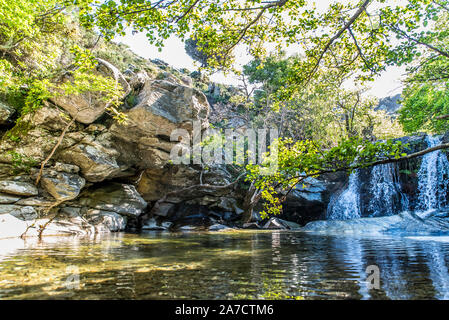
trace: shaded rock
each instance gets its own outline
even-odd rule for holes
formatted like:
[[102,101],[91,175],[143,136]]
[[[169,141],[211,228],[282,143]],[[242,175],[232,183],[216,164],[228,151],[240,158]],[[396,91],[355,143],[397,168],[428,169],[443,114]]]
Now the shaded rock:
[[0,192],[16,195],[23,196],[33,196],[38,194],[38,190],[35,186],[31,184],[26,182],[16,181],[0,181]]
[[171,203],[163,202],[158,205],[157,210],[152,210],[152,213],[155,215],[164,217],[171,216],[171,214],[175,209],[176,208],[175,204]]
[[41,186],[50,194],[57,200],[70,200],[76,198],[85,184],[85,179],[79,176],[74,174],[62,173],[58,173],[57,175],[51,176],[44,175],[41,179]]
[[244,223],[242,226],[242,228],[247,229],[259,229],[261,228],[259,224],[255,222],[251,222],[249,223]]
[[199,183],[199,172],[191,167],[179,165],[180,166],[172,166],[163,170],[155,169],[149,169],[144,172],[139,182],[137,189],[144,199],[148,201],[155,201],[161,198],[164,194]]
[[[51,99],[51,101],[65,110],[79,122],[86,124],[90,124],[103,115],[106,109],[107,105],[103,98],[105,97],[99,92],[86,92],[86,93],[74,95],[57,95]],[[118,69],[108,62],[102,59],[98,59],[97,74],[98,74],[116,79],[124,91],[126,96],[130,89],[129,85]],[[74,81],[71,74],[66,74],[58,80],[58,84]]]
[[0,205],[0,215],[4,214],[8,214],[13,216],[20,220],[27,221],[37,219],[38,215],[36,211],[33,207],[29,206],[11,205]]
[[129,216],[139,216],[145,209],[147,205],[146,201],[138,193],[133,185],[122,184],[118,183],[112,183],[102,186],[89,190],[87,194],[79,199],[78,203],[81,205],[96,209],[110,211]]
[[10,204],[16,202],[22,198],[16,196],[5,194],[1,194],[0,192],[0,204]]
[[77,174],[80,170],[80,168],[79,167],[75,165],[57,162],[56,162],[53,167],[54,170],[59,172],[63,172],[71,174]]
[[81,208],[75,207],[67,206],[60,209],[60,214],[62,214],[69,217],[76,217],[81,216]]
[[8,124],[12,122],[12,119],[15,113],[15,109],[1,102],[0,103],[0,125],[3,125]]
[[237,203],[236,199],[227,197],[221,197],[217,205],[215,206],[217,207],[224,210],[224,211],[233,212],[237,214],[240,214],[244,212],[244,210],[239,207]]
[[97,232],[105,232],[112,231],[112,232],[125,230],[127,221],[126,218],[120,215],[115,212],[101,210],[89,209],[86,215],[86,218],[89,223],[95,226]]
[[302,225],[313,220],[323,219],[325,216],[328,204],[332,195],[344,188],[345,183],[347,180],[347,175],[343,173],[337,173],[335,174],[329,174],[321,176],[319,179],[313,178],[306,178],[302,184],[298,184],[288,195],[283,205],[283,211],[280,218],[289,221],[293,221]]

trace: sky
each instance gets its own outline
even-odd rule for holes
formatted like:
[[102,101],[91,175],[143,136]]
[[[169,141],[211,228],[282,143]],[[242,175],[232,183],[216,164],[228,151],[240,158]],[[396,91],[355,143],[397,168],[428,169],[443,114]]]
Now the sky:
[[[196,70],[195,62],[187,54],[184,48],[184,44],[180,39],[173,36],[167,39],[161,52],[158,51],[158,48],[150,44],[147,40],[144,33],[137,33],[133,34],[130,30],[125,36],[117,38],[116,41],[121,42],[129,46],[133,52],[144,58],[151,59],[157,58],[162,60],[174,67],[179,69],[186,68],[192,71]],[[366,94],[379,98],[394,95],[401,92],[402,88],[400,79],[406,70],[402,67],[389,67],[383,74],[376,78],[374,82],[369,85],[370,88]],[[210,77],[211,81],[221,83],[233,85],[239,84],[237,78],[229,74],[215,73]],[[236,55],[236,61],[238,65],[244,65],[250,61],[250,57],[243,48],[237,48]],[[317,3],[319,8],[325,9],[332,1],[326,0],[322,0]],[[287,49],[287,56],[296,53],[294,47]]]

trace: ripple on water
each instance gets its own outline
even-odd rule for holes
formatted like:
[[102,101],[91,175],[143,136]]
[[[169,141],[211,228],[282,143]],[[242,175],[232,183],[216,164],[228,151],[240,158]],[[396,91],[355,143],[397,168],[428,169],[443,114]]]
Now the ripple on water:
[[[55,298],[78,299],[163,299],[178,298],[205,299],[251,299],[256,298],[279,299],[393,299],[408,298],[412,299],[449,298],[449,280],[448,269],[449,237],[375,237],[316,235],[297,232],[244,232],[227,233],[163,234],[154,233],[138,235],[121,233],[90,239],[62,239],[39,242],[12,241],[0,243],[0,299],[44,299]],[[366,287],[366,267],[373,264],[379,266],[381,286],[380,290],[371,290]],[[75,274],[79,279],[79,288],[67,288],[67,279]]]

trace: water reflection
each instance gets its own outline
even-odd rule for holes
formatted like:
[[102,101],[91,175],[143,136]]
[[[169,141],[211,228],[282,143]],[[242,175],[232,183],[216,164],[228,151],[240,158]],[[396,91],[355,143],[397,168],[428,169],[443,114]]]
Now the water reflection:
[[[52,298],[71,299],[145,299],[175,298],[232,299],[236,298],[303,299],[449,299],[449,281],[448,264],[449,242],[443,237],[371,237],[316,235],[297,232],[226,232],[220,233],[167,234],[163,233],[131,234],[118,234],[86,239],[47,238],[44,242],[15,240],[7,242],[0,241],[0,299],[48,299]],[[366,269],[368,265],[377,265],[380,271],[380,289],[368,289]],[[69,266],[76,266],[79,271],[80,287],[74,290],[66,288],[66,280],[70,276],[67,272]]]

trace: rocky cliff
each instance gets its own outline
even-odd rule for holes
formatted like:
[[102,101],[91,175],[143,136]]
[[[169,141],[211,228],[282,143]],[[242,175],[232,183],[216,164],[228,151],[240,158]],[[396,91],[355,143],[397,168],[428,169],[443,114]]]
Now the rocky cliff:
[[[179,142],[170,140],[171,132],[176,129],[184,129],[191,133],[193,121],[199,121],[202,131],[209,127],[208,119],[210,108],[206,95],[193,87],[190,77],[177,77],[169,72],[152,73],[142,70],[121,72],[109,62],[98,58],[97,72],[117,79],[125,94],[122,108],[128,119],[124,124],[117,123],[107,114],[105,103],[99,98],[88,92],[81,94],[47,101],[44,106],[18,119],[14,127],[14,109],[5,104],[0,104],[0,127],[4,130],[0,148],[0,233],[1,237],[21,235],[28,227],[27,235],[36,234],[45,225],[44,234],[83,234],[104,231],[117,231],[132,227],[151,229],[163,229],[171,225],[159,221],[159,217],[177,223],[188,222],[209,225],[221,220],[229,221],[238,217],[242,211],[238,205],[242,193],[235,192],[235,173],[228,172],[224,166],[204,168],[199,165],[172,165],[169,160],[172,147]],[[37,184],[40,166],[58,143],[58,147],[47,163]],[[72,81],[68,78],[58,81]]]

